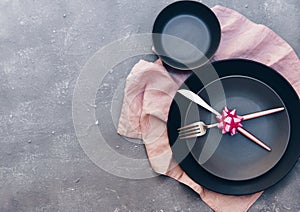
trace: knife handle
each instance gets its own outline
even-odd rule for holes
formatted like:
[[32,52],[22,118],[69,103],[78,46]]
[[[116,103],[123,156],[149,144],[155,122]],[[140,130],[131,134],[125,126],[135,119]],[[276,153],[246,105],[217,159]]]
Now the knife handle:
[[271,150],[271,148],[265,144],[249,132],[243,128],[241,127],[239,127],[238,130],[239,132],[254,142],[263,148],[270,152]]

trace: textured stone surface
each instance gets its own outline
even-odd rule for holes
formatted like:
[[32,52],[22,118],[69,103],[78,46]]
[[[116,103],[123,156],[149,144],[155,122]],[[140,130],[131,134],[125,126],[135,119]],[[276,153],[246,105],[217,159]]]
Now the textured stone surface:
[[[82,150],[77,140],[72,121],[72,96],[75,84],[81,69],[90,57],[100,48],[113,41],[133,34],[150,32],[155,17],[162,8],[174,1],[164,0],[145,1],[123,0],[100,1],[92,0],[42,0],[0,0],[0,9],[0,152],[0,211],[202,211],[211,211],[193,191],[171,179],[162,176],[143,180],[129,180],[114,176],[100,169],[92,163]],[[263,0],[259,1],[241,0],[206,0],[202,2],[210,6],[218,4],[237,10],[255,22],[267,25],[285,39],[300,56],[300,2],[296,0]],[[99,127],[111,141],[110,145],[122,154],[138,158],[145,158],[145,152],[142,145],[128,142],[116,135],[109,109],[116,88],[125,78],[136,59],[118,66],[105,79],[96,99],[98,117],[103,116],[105,121],[99,119]],[[250,211],[300,211],[300,162],[281,182],[266,190],[260,199],[251,207]]]

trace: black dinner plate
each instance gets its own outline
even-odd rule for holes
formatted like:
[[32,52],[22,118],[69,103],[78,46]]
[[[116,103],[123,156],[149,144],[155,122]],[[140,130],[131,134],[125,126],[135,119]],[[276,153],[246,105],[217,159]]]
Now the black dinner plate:
[[206,63],[211,56],[216,52],[220,42],[221,34],[220,25],[216,16],[207,6],[195,1],[178,1],[169,5],[160,12],[154,23],[152,33],[153,44],[156,52],[160,57],[164,63],[176,69],[187,70],[197,68]]
[[[180,94],[176,94],[170,108],[167,125],[169,140],[175,159],[186,173],[196,182],[211,190],[226,194],[240,195],[252,193],[263,190],[273,185],[283,178],[295,164],[299,156],[300,147],[298,143],[300,132],[296,127],[300,120],[300,106],[298,96],[292,87],[281,75],[271,68],[253,61],[238,59],[214,62],[212,65],[217,74],[204,83],[200,79],[205,78],[210,69],[208,65],[193,73],[181,87],[197,93],[204,99],[215,107],[219,111],[226,105],[232,108],[236,108],[239,114],[243,114],[276,107],[285,107],[285,111],[275,114],[243,122],[244,128],[250,131],[266,143],[271,146],[272,152],[268,152],[239,134],[233,136],[227,135],[221,135],[216,150],[208,160],[203,163],[199,161],[201,151],[205,143],[214,142],[214,135],[220,135],[219,129],[210,129],[206,136],[213,135],[209,138],[201,137],[194,140],[179,140],[177,129],[186,124],[200,119],[210,124],[214,119],[212,115],[188,100]],[[224,97],[221,92],[217,92],[208,98],[207,90],[219,82],[224,87]]]

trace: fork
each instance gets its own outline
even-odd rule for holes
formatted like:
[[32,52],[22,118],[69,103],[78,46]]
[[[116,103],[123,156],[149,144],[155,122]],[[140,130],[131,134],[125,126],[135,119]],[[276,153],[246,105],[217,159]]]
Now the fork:
[[[206,133],[206,129],[212,128],[217,126],[219,124],[217,123],[208,125],[201,121],[200,121],[181,127],[182,128],[178,128],[179,132],[179,135],[180,139],[191,138],[205,135]],[[285,109],[284,107],[281,107],[277,108],[261,111],[245,115],[241,117],[243,117],[243,121],[256,118],[263,116],[269,115],[270,114],[279,112]]]
[[180,128],[178,128],[179,132],[179,137],[180,139],[184,139],[196,137],[202,136],[206,134],[206,130],[210,128],[216,127],[219,124],[217,123],[208,125],[201,121],[199,121],[185,126]]

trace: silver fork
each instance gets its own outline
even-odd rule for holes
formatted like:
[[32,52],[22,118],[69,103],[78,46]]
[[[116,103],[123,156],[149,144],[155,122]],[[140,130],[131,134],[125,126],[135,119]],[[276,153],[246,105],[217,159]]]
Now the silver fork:
[[206,130],[210,128],[216,127],[218,124],[218,123],[207,125],[204,122],[200,121],[185,126],[180,128],[178,128],[179,132],[179,137],[180,139],[184,139],[196,137],[205,135],[206,134]]

